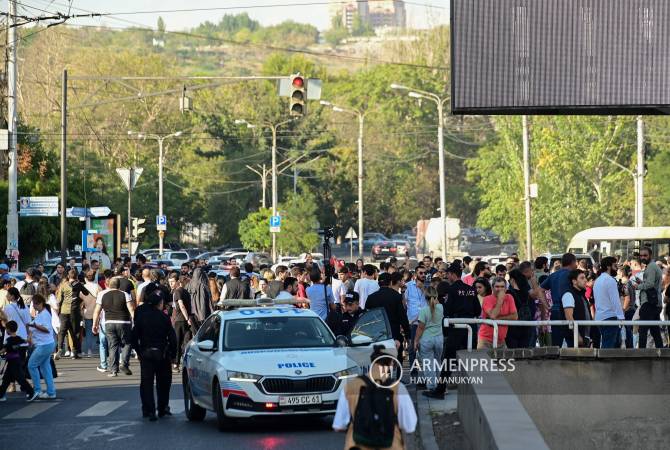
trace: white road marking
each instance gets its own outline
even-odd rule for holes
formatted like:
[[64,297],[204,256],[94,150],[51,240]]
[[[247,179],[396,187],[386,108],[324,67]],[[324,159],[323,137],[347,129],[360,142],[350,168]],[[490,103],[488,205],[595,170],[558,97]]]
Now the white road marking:
[[174,415],[183,413],[185,408],[184,401],[183,399],[171,399],[169,402],[170,412]]
[[127,401],[100,401],[93,406],[89,408],[77,415],[77,417],[100,417],[105,416],[127,403]]
[[138,424],[140,422],[127,422],[118,424],[105,428],[99,425],[92,425],[87,427],[75,437],[75,440],[83,440],[85,443],[92,439],[99,442],[101,438],[105,438],[109,442],[126,438],[132,437],[135,435],[131,433],[124,433],[117,431],[118,429]]
[[33,403],[18,410],[3,417],[3,419],[30,419],[47,410],[55,406],[58,402],[40,402],[38,403]]

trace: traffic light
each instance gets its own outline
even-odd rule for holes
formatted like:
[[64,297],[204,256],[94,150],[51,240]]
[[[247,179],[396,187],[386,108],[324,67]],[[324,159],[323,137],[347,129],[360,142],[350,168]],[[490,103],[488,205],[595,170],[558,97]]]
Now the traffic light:
[[306,81],[304,77],[298,74],[290,76],[290,89],[289,93],[290,105],[290,116],[301,117],[305,114],[306,100],[307,97],[306,92]]
[[132,218],[132,235],[133,239],[138,240],[139,236],[145,233],[146,229],[140,226],[142,225],[146,222],[146,218]]

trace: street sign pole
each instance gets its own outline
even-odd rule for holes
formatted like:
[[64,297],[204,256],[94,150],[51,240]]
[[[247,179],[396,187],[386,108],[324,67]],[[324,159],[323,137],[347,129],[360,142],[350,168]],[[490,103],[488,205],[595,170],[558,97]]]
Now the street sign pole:
[[127,216],[128,224],[128,248],[129,256],[132,258],[133,253],[132,248],[132,226],[131,203],[131,197],[132,191],[144,168],[138,168],[132,167],[130,168],[117,168],[116,171],[123,182],[128,191],[128,212]]

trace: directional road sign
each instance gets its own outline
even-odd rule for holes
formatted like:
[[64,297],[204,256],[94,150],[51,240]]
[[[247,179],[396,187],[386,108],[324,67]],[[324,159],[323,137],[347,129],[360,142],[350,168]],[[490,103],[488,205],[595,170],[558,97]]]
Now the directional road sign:
[[270,232],[273,233],[279,233],[281,229],[281,216],[277,215],[275,216],[271,216],[270,219]]
[[117,168],[116,171],[119,176],[122,180],[127,190],[132,190],[143,171],[143,168]]
[[108,216],[111,212],[110,208],[105,206],[101,206],[99,207],[93,207],[89,208],[89,212],[91,216],[96,217],[104,217]]
[[156,218],[156,227],[158,231],[166,231],[167,227],[167,217],[164,215],[157,215]]

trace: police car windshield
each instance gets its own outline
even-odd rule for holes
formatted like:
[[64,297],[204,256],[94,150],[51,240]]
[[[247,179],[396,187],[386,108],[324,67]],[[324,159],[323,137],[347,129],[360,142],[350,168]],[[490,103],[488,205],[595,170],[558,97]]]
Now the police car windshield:
[[224,325],[224,349],[229,351],[234,350],[321,347],[331,347],[335,345],[335,341],[331,332],[320,319],[313,317],[250,317],[238,319],[227,320]]

